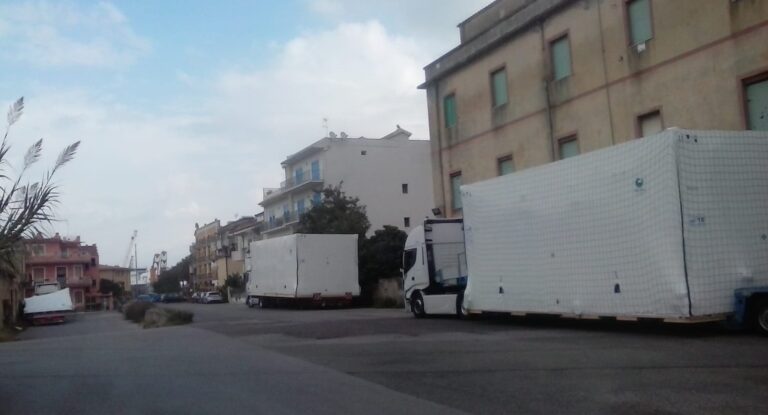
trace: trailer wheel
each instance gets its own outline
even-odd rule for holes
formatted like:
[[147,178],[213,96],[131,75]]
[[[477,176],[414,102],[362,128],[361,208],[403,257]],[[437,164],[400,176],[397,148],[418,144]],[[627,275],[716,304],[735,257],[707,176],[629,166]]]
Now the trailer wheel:
[[417,292],[412,295],[411,300],[411,310],[413,314],[416,318],[422,318],[426,316],[424,301],[421,293]]
[[758,332],[764,335],[768,335],[768,300],[763,300],[756,304],[755,311],[755,327],[757,328]]
[[253,298],[249,296],[246,299],[246,303],[247,307],[252,308],[254,308],[255,304],[253,302]]

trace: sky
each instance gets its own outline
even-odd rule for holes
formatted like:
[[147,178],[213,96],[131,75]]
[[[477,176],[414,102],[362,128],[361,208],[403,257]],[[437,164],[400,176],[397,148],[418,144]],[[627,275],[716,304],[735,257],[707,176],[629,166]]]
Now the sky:
[[398,0],[376,1],[335,0],[117,1],[0,1],[0,103],[7,108],[20,96],[25,96],[25,113],[10,131],[9,173],[17,173],[26,148],[43,137],[44,157],[24,178],[34,182],[50,167],[61,149],[75,141],[83,142],[75,159],[57,175],[61,200],[55,211],[58,220],[46,230],[98,244],[102,264],[123,265],[131,234],[136,229],[139,266],[149,266],[153,253],[165,250],[172,265],[188,254],[196,226],[218,219],[223,223],[259,212],[263,187],[277,187],[284,178],[279,162],[325,135],[322,119],[327,118],[329,130],[354,136],[382,137],[399,125],[413,133],[413,138],[428,138],[425,93],[415,87],[424,80],[423,67],[459,44],[457,24],[487,4],[491,0]]

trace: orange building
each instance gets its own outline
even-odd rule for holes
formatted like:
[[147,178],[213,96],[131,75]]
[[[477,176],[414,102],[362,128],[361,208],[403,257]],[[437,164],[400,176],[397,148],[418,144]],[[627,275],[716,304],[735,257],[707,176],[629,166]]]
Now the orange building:
[[72,240],[60,237],[57,232],[52,238],[46,238],[39,234],[33,238],[25,240],[26,253],[25,262],[25,270],[27,278],[26,291],[27,296],[33,295],[35,284],[58,282],[61,288],[69,288],[75,309],[82,311],[88,308],[100,308],[104,300],[104,296],[100,294],[98,289],[99,271],[99,257],[96,245],[85,245],[80,242],[79,236]]

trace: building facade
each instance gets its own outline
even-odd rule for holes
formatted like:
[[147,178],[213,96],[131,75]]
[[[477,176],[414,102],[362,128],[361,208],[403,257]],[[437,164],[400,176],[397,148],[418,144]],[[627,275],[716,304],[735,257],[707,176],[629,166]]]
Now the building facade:
[[246,261],[249,250],[250,242],[261,239],[260,230],[260,223],[255,216],[247,216],[228,223],[220,228],[218,236],[216,255],[213,272],[216,274],[217,283],[217,287],[223,287],[226,281],[227,276],[234,275],[238,275],[243,276],[247,270]]
[[431,149],[436,206],[448,216],[461,216],[460,185],[539,165],[658,132],[668,127],[729,130],[768,129],[768,0],[497,0],[459,25],[461,44],[425,68],[426,82],[420,86],[427,90]]
[[125,294],[132,297],[131,272],[131,268],[127,268],[123,267],[106,265],[99,265],[99,278],[111,281],[117,284],[123,288]]
[[82,244],[79,237],[72,239],[62,238],[57,232],[52,238],[46,238],[40,235],[24,241],[26,250],[25,263],[24,268],[27,275],[26,296],[34,295],[35,284],[42,283],[53,283],[58,282],[60,288],[69,288],[73,304],[76,310],[80,311],[103,306],[103,296],[99,292],[98,282],[99,276],[99,257],[96,245],[86,245]]
[[425,140],[410,140],[411,133],[398,127],[395,131],[379,139],[353,138],[343,133],[324,138],[290,156],[282,164],[286,180],[277,188],[265,188],[263,201],[259,204],[264,208],[265,221],[263,235],[267,238],[293,233],[301,215],[321,200],[323,187],[340,185],[347,196],[358,197],[366,209],[368,218],[371,224],[370,234],[388,224],[407,231],[431,214],[433,194],[429,158],[429,142]]
[[192,258],[192,270],[191,274],[193,287],[193,291],[203,291],[212,289],[216,286],[217,278],[213,268],[216,260],[216,256],[217,244],[220,226],[220,221],[216,218],[213,222],[200,226],[195,224],[195,241],[190,247],[190,251]]

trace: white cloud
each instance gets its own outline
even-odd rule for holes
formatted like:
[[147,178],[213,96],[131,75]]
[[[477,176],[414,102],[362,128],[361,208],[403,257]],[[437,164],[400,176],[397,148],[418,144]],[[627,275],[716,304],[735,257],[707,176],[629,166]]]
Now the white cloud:
[[0,55],[6,59],[40,66],[65,67],[73,66],[96,67],[116,67],[130,64],[150,51],[151,46],[148,40],[137,35],[131,28],[124,14],[112,4],[102,2],[83,8],[77,8],[70,4],[39,1],[0,5]]
[[309,0],[308,4],[310,9],[314,12],[322,15],[331,16],[338,16],[344,12],[344,7],[340,1],[336,0]]

